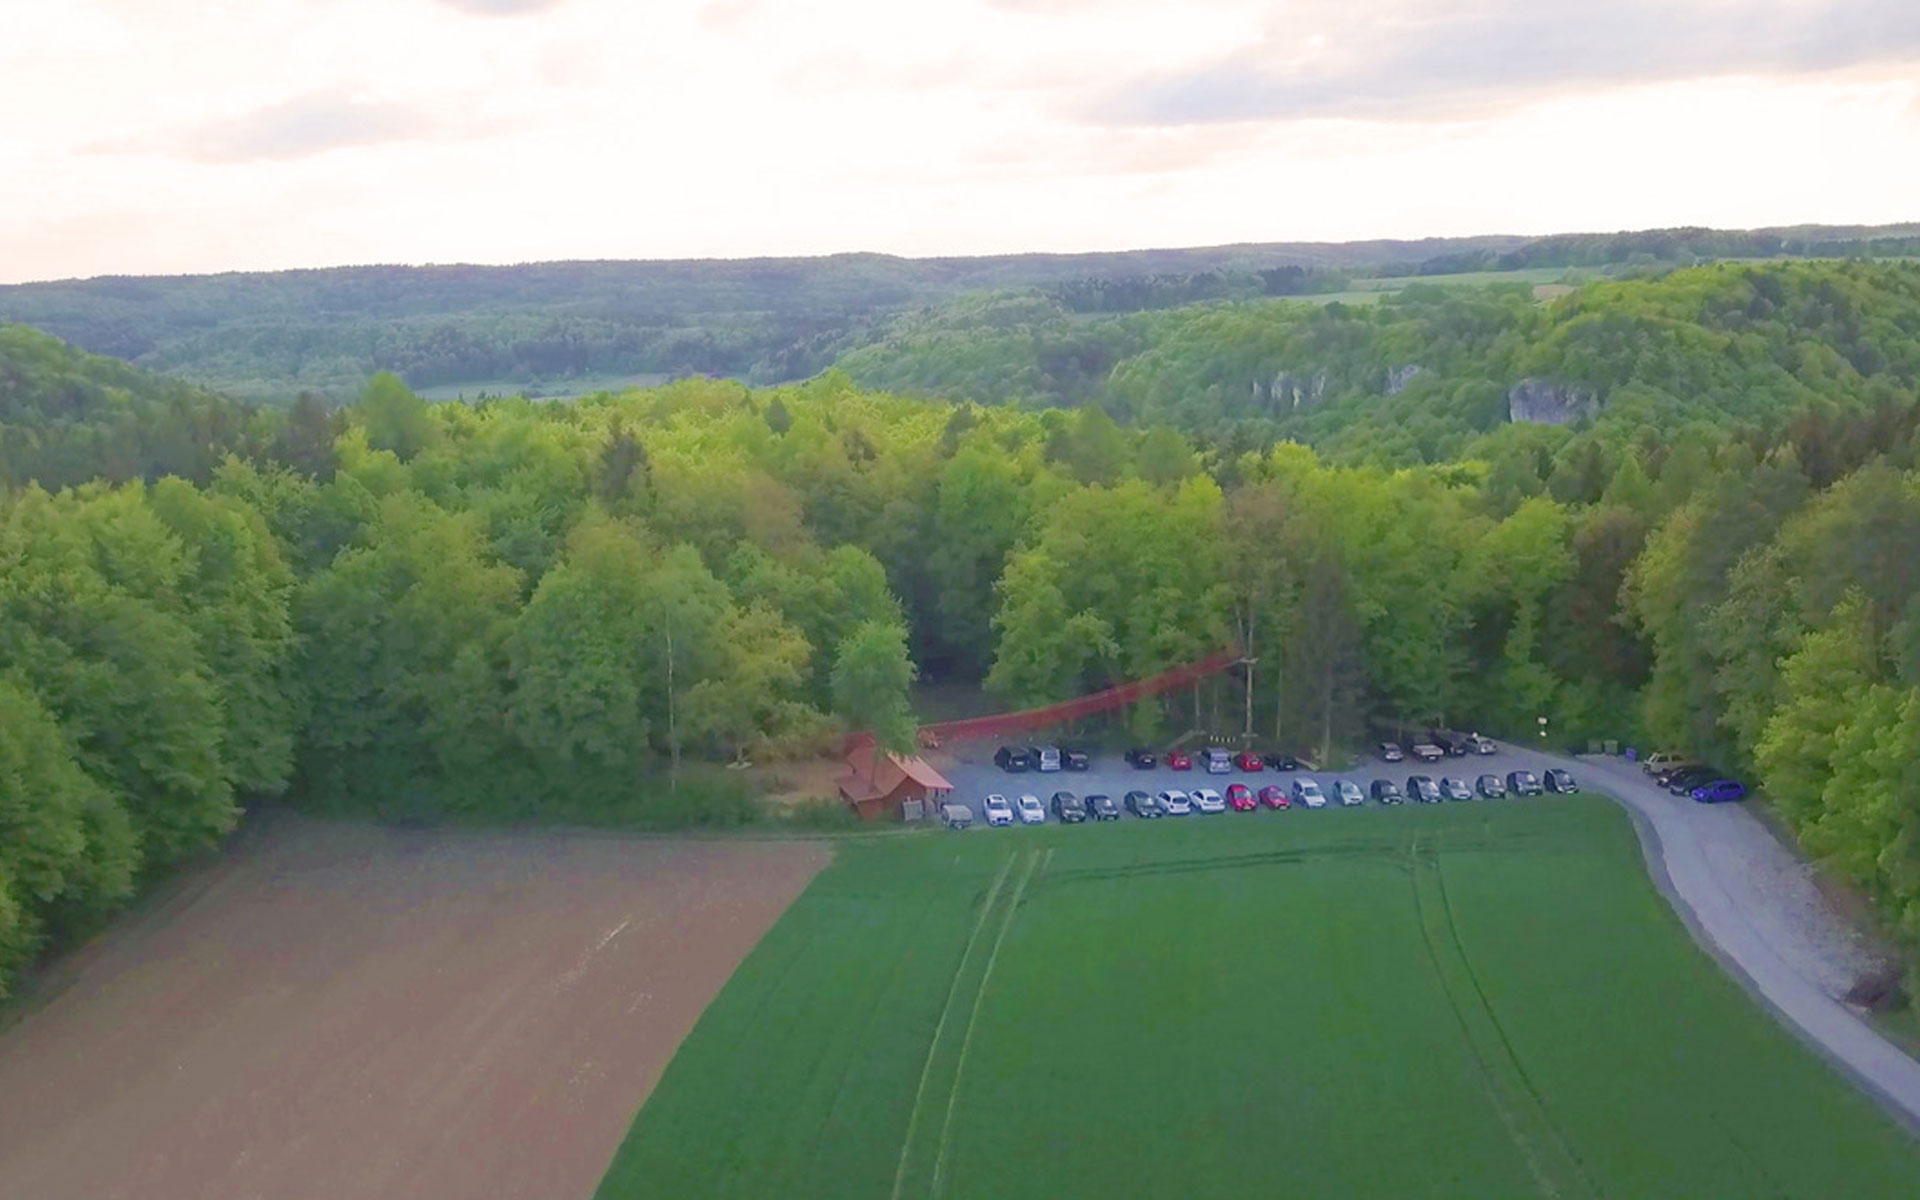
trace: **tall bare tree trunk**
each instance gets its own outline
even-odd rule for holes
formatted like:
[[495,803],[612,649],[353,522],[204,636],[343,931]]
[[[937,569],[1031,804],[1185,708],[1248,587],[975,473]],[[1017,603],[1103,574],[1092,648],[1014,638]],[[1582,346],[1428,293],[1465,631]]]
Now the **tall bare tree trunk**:
[[670,791],[677,792],[677,777],[680,758],[680,745],[677,735],[674,677],[675,658],[670,616],[664,629],[667,655],[666,672],[670,762]]

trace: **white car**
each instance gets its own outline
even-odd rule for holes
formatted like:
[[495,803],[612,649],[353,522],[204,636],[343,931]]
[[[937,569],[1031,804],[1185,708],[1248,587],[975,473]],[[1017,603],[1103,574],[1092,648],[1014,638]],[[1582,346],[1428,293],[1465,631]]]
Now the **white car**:
[[1044,773],[1061,771],[1062,766],[1061,752],[1057,746],[1041,746],[1035,748],[1034,758],[1036,770]]
[[1220,792],[1210,788],[1195,789],[1192,795],[1193,807],[1203,814],[1224,813],[1226,809],[1226,804]]
[[1030,794],[1022,794],[1015,802],[1021,822],[1027,824],[1039,824],[1045,822],[1045,809],[1038,797]]
[[1341,779],[1334,782],[1334,790],[1339,802],[1343,806],[1361,806],[1364,802],[1365,796],[1363,791],[1358,784],[1351,780]]
[[1291,793],[1291,802],[1313,810],[1326,806],[1327,799],[1317,782],[1309,778],[1297,778],[1292,782]]
[[1159,793],[1157,798],[1164,812],[1170,816],[1181,816],[1188,815],[1193,811],[1188,795],[1183,791],[1176,789]]
[[1000,794],[991,794],[985,797],[982,806],[986,821],[989,826],[1008,826],[1013,823],[1014,815],[1012,806],[1005,796]]

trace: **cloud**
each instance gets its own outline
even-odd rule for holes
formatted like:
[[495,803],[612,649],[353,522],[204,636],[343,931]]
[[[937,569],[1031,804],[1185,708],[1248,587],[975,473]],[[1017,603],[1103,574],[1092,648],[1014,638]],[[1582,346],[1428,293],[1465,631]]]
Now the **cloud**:
[[1270,29],[1258,42],[1198,67],[1142,77],[1101,92],[1083,114],[1099,124],[1172,125],[1324,117],[1455,117],[1552,92],[1743,74],[1804,74],[1920,58],[1920,7],[1911,0],[1827,0],[1812,3],[1597,0],[1576,10],[1535,0],[1451,0],[1440,13],[1390,23],[1363,9],[1344,22],[1334,16],[1330,32],[1301,24]]
[[567,0],[439,0],[443,5],[475,15],[493,17],[509,17],[526,15],[556,7]]
[[340,95],[323,93],[300,97],[204,127],[183,139],[182,146],[193,158],[213,162],[237,162],[257,160],[290,160],[314,156],[333,150],[418,138],[436,130],[436,123],[422,113],[402,105],[361,101]]

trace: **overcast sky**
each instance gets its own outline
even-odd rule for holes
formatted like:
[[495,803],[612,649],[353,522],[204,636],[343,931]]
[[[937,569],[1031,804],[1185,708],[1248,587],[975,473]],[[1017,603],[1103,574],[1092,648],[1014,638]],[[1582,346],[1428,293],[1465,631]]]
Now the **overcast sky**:
[[605,0],[5,0],[0,36],[0,280],[367,263],[808,254],[860,249],[918,255],[1707,225],[1920,220],[1920,0]]

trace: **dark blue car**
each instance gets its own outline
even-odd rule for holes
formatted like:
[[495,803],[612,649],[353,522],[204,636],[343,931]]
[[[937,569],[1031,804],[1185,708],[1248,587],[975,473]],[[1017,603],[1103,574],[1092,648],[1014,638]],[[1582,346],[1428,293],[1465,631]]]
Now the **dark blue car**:
[[1707,803],[1738,801],[1744,797],[1747,791],[1746,787],[1740,781],[1729,779],[1720,779],[1692,789],[1691,796],[1696,802]]

